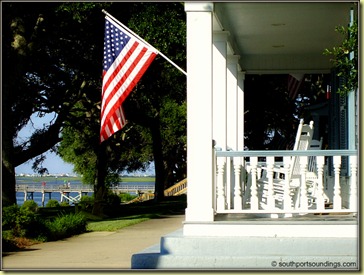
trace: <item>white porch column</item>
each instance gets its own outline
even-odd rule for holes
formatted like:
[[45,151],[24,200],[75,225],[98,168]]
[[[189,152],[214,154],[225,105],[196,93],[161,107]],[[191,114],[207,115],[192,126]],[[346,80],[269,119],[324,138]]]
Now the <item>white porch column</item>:
[[213,221],[214,217],[213,204],[213,183],[214,177],[213,172],[212,131],[212,30],[213,3],[198,3],[186,2],[185,7],[187,22],[187,130],[187,171],[188,185],[186,217],[186,222],[191,221]]
[[227,40],[229,33],[225,31],[215,32],[213,34],[213,103],[213,138],[216,142],[216,146],[226,151],[227,133],[227,104],[226,100],[227,94],[226,95],[227,75]]
[[238,98],[237,94],[238,88],[238,65],[239,55],[229,55],[227,59],[227,131],[228,135],[227,138],[227,146],[233,150],[237,150],[238,146],[237,144],[238,138],[238,125],[237,121],[238,117]]
[[[245,72],[239,71],[237,75],[237,134],[237,151],[244,151],[244,88]],[[246,190],[247,185],[246,178],[246,174],[244,158],[240,158],[236,161],[234,169],[238,166],[240,170],[239,185],[235,184],[235,189],[241,191],[234,195],[234,209],[240,209],[244,202],[242,201],[244,196],[245,192],[249,193],[250,190]],[[237,182],[237,177],[235,177],[235,182]]]
[[[226,90],[227,94],[227,149],[237,151],[237,146],[238,138],[237,136],[238,132],[237,127],[238,129],[238,102],[237,98],[238,84],[237,77],[238,79],[238,64],[239,56],[235,55],[228,55],[227,62],[227,86]],[[228,206],[230,209],[232,204],[233,206],[234,190],[236,185],[235,182],[236,178],[234,174],[234,163],[228,162],[226,167],[227,183],[227,190],[226,190]],[[235,164],[238,165],[238,163]]]
[[[216,142],[216,148],[220,148],[222,150],[226,150],[227,136],[227,107],[226,98],[227,96],[226,91],[227,49],[227,40],[229,33],[225,31],[220,31],[218,32],[213,32],[213,138]],[[222,210],[226,208],[226,188],[225,181],[226,177],[225,173],[226,165],[226,158],[218,158],[216,163],[217,167],[217,180],[215,189],[216,189],[216,210]]]
[[238,111],[238,119],[237,124],[238,122],[237,131],[238,131],[237,136],[238,140],[237,149],[239,151],[243,151],[244,149],[244,115],[245,111],[244,104],[244,90],[245,72],[238,72],[238,97],[237,101],[238,107],[237,105]]

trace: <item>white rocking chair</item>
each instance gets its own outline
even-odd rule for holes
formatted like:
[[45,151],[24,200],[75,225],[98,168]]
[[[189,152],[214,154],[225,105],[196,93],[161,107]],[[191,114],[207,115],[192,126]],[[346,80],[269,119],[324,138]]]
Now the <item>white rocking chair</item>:
[[[289,195],[292,200],[290,205],[295,209],[297,209],[300,203],[301,174],[300,157],[293,156],[288,159],[289,165],[289,170],[281,166],[273,166],[273,174],[270,175],[267,167],[262,167],[263,172],[262,176],[258,181],[261,206],[264,210],[273,207],[282,209],[285,197],[285,186],[286,182],[289,182]],[[293,150],[308,150],[311,143],[313,132],[313,121],[311,121],[309,125],[303,123],[303,119],[301,119],[298,129]],[[269,188],[269,175],[273,182],[273,193]],[[268,197],[273,195],[274,199],[274,206],[268,203],[269,199]],[[271,195],[268,194],[270,190]]]
[[[311,140],[311,141],[310,145],[309,150],[321,150],[322,148],[323,139],[322,136],[320,140]],[[310,156],[308,162],[308,172],[312,172],[316,174],[316,157],[312,156]]]
[[[308,160],[308,168],[306,176],[307,184],[307,188],[309,196],[309,200],[310,200],[309,206],[312,206],[314,203],[316,198],[317,186],[318,177],[317,170],[317,164],[316,157],[314,156],[310,156]],[[320,140],[312,140],[310,146],[309,150],[322,150],[323,139],[322,136]],[[328,197],[325,193],[323,194],[325,203],[329,203],[329,199]]]

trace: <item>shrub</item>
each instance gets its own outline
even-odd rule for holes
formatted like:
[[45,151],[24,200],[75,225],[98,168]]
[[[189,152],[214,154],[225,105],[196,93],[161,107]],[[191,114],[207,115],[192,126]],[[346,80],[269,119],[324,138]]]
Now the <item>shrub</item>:
[[48,221],[46,224],[49,232],[49,240],[57,240],[61,239],[82,233],[86,231],[86,225],[87,223],[85,217],[81,214],[71,214],[63,215],[58,217],[52,221]]
[[54,199],[51,199],[47,202],[46,207],[59,207],[60,205],[58,201]]
[[21,207],[22,208],[26,208],[32,212],[36,212],[38,209],[38,204],[33,200],[29,200],[25,201]]
[[44,232],[44,225],[42,221],[39,217],[35,212],[35,208],[33,203],[27,203],[20,207],[16,205],[11,206],[3,208],[3,230],[10,230],[10,234],[14,237],[25,237],[34,238],[39,236],[40,232]]
[[14,228],[15,226],[17,217],[19,213],[19,208],[15,203],[14,205],[8,206],[3,208],[2,217],[2,229],[5,230],[10,230]]
[[121,193],[120,192],[119,197],[121,201],[122,202],[126,202],[130,201],[138,196],[136,195],[132,195],[128,193]]
[[82,210],[88,211],[92,209],[94,202],[94,198],[93,194],[92,196],[84,195],[86,196],[82,196],[80,201],[78,205],[80,206]]
[[68,201],[62,201],[60,204],[61,207],[66,207],[70,205]]
[[109,191],[106,198],[106,202],[107,206],[109,206],[113,208],[113,207],[117,207],[120,206],[121,201],[119,196],[114,193],[111,191]]

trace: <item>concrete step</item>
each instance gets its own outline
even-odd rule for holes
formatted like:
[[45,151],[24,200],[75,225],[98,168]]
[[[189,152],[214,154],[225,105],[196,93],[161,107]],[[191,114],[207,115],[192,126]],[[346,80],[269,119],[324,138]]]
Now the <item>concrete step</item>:
[[[297,238],[279,237],[275,238],[269,237],[208,237],[186,236],[182,235],[182,230],[178,230],[161,238],[160,244],[149,248],[132,256],[132,268],[143,269],[149,268],[186,269],[233,268],[286,268],[296,268],[292,262],[311,262],[317,266],[311,266],[317,268],[318,263],[325,264],[352,262],[357,263],[358,243],[356,238],[305,238],[301,237]],[[354,269],[358,266],[352,266]]]
[[337,271],[341,270],[358,270],[359,266],[356,257],[347,256],[333,257],[322,256],[318,257],[296,256],[237,256],[205,256],[193,255],[189,256],[161,255],[156,254],[146,255],[137,255],[132,256],[132,269],[156,269],[179,270],[199,270],[203,271],[210,270],[253,270],[263,270],[267,271],[284,270],[293,270],[297,271],[300,269],[304,270],[311,269],[316,271],[320,270],[325,271],[333,270]]
[[182,228],[161,238],[160,249],[160,254],[189,255],[196,255],[215,256],[220,255],[227,256],[278,255],[284,256],[295,255],[306,255],[317,256],[321,255],[332,256],[343,256],[355,254],[358,248],[357,238],[313,238],[301,237],[297,238],[287,237],[250,237],[246,236],[234,237],[183,236]]

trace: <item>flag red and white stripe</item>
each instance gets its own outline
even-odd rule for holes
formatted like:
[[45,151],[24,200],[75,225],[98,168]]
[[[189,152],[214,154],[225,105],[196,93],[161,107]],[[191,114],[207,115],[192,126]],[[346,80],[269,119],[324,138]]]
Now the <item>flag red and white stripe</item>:
[[304,75],[295,75],[292,74],[288,75],[288,88],[289,98],[294,99],[296,99],[298,92],[304,80]]
[[122,106],[122,104],[130,93],[154,59],[158,53],[155,49],[151,47],[130,33],[106,15],[105,20],[104,54],[103,69],[102,92],[100,141],[104,141],[117,131],[123,128],[126,123],[125,115]]

